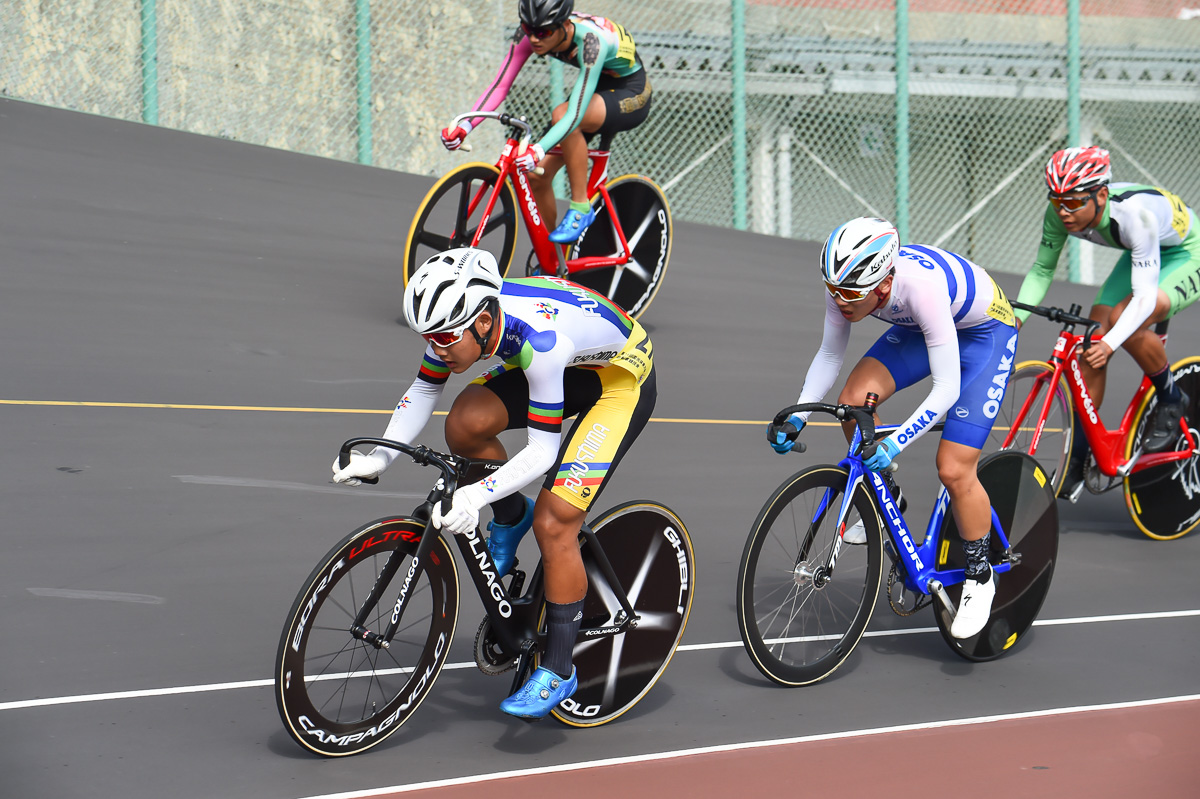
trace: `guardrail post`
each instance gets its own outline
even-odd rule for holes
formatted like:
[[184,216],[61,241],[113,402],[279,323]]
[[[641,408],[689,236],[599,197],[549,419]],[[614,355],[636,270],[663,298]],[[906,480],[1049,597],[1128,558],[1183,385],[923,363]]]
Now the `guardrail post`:
[[373,146],[372,111],[371,24],[370,0],[356,0],[355,7],[356,29],[356,95],[357,117],[357,157],[360,164],[368,165],[372,163]]
[[[1072,147],[1081,145],[1081,37],[1080,0],[1067,0],[1067,125],[1068,129],[1067,145]],[[1081,241],[1073,237],[1068,237],[1068,279],[1072,282],[1079,282],[1081,278]]]
[[141,0],[141,63],[142,85],[142,118],[145,123],[158,125],[158,84],[157,61],[157,27],[156,0]]
[[733,122],[733,205],[734,227],[739,230],[747,230],[747,143],[746,98],[745,0],[732,0],[731,53],[732,102]]
[[902,242],[909,242],[909,179],[910,157],[909,122],[909,0],[896,0],[895,23],[895,62],[896,84],[895,109],[895,217],[893,221]]

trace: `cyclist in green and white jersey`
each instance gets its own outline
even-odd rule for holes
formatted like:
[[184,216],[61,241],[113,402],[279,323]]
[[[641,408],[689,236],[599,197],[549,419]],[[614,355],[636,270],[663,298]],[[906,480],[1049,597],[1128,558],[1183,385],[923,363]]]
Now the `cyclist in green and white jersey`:
[[[1112,272],[1097,294],[1088,317],[1100,323],[1101,338],[1080,357],[1084,379],[1098,409],[1105,392],[1105,364],[1117,348],[1123,347],[1151,379],[1161,400],[1143,447],[1151,453],[1171,449],[1178,436],[1180,422],[1188,399],[1173,382],[1163,342],[1150,328],[1153,324],[1168,319],[1200,297],[1200,227],[1195,213],[1176,195],[1157,187],[1128,183],[1111,183],[1110,153],[1098,147],[1075,147],[1056,152],[1047,165],[1045,174],[1050,204],[1044,217],[1042,238],[1035,264],[1023,283],[1018,296],[1020,302],[1037,305],[1044,299],[1068,235],[1124,250]],[[1087,451],[1086,437],[1077,435],[1061,496],[1070,496],[1082,480]],[[1018,321],[1022,324],[1030,312],[1016,310]]]

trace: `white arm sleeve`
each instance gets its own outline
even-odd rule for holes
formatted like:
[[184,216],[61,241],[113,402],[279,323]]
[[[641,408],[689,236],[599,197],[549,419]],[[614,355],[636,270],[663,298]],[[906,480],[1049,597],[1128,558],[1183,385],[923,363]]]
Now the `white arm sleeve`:
[[[807,371],[797,404],[820,401],[834,384],[842,366],[850,335],[850,323],[841,314],[832,298],[827,296],[825,317],[822,342]],[[800,417],[806,421],[811,413],[801,413]]]
[[1115,351],[1150,318],[1156,306],[1160,268],[1160,246],[1157,228],[1157,221],[1149,210],[1139,208],[1133,218],[1137,221],[1132,230],[1127,228],[1121,231],[1132,245],[1131,256],[1132,263],[1131,274],[1132,298],[1116,323],[1101,340]]
[[[420,433],[431,417],[444,388],[445,378],[439,375],[438,382],[431,382],[419,375],[407,390],[395,409],[384,433],[383,437],[410,445]],[[389,466],[400,453],[394,449],[376,446],[372,454],[385,458]],[[424,374],[433,350],[428,347],[420,375]],[[437,364],[442,363],[433,356]]]

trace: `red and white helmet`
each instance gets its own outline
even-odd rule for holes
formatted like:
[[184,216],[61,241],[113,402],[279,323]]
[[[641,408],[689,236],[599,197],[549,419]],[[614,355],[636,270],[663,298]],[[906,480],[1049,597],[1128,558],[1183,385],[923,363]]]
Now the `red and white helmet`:
[[1069,148],[1056,152],[1050,159],[1045,170],[1045,178],[1049,191],[1054,194],[1066,194],[1097,189],[1108,184],[1111,179],[1110,153],[1106,150],[1095,146]]

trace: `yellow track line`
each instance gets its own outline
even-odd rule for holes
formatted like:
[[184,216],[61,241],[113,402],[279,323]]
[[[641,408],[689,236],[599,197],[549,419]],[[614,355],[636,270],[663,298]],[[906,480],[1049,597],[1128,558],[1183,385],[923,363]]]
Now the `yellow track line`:
[[[0,405],[117,408],[207,410],[230,411],[246,411],[288,413],[362,414],[381,415],[390,415],[393,410],[263,406],[208,405],[190,404],[71,401],[0,399]],[[767,425],[767,420],[692,419],[688,418],[653,417],[649,421],[661,423],[733,425]],[[809,422],[813,426],[836,426],[837,422]],[[446,415],[446,411],[434,411],[435,415]]]

